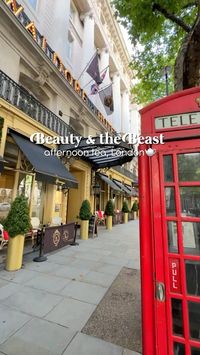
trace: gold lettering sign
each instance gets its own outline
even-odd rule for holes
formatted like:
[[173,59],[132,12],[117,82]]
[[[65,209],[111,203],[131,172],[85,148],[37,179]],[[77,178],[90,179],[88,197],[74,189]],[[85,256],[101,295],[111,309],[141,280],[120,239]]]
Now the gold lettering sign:
[[53,57],[53,63],[57,68],[58,66],[59,71],[63,71],[63,65],[62,61],[59,56],[58,56],[56,52],[54,52]]
[[87,95],[85,91],[83,89],[82,92],[82,98],[84,102],[87,102]]
[[27,30],[32,33],[34,40],[36,40],[36,28],[34,24],[34,22],[30,22],[32,23],[29,23],[26,27]]
[[17,3],[16,0],[6,0],[6,3],[8,6],[11,5],[11,7],[16,16],[17,16],[21,13],[19,12],[22,12],[24,8],[20,5],[21,6],[17,7]]
[[71,86],[73,85],[73,78],[70,71],[66,69],[65,68],[64,75],[65,77]]
[[76,79],[74,82],[74,88],[76,92],[80,94],[81,88],[79,83]]
[[[78,81],[74,79],[69,70],[66,69],[63,64],[61,59],[56,52],[53,52],[53,61],[51,56],[46,53],[48,57],[59,70],[66,79],[68,82],[80,96],[85,103],[87,103],[88,99],[87,95],[84,90],[82,90]],[[10,7],[14,14],[17,16],[24,10],[23,6],[19,5],[16,0],[4,0],[6,4]],[[24,26],[32,35],[35,41],[37,41],[37,30],[35,26],[34,22],[31,21],[28,25]],[[101,112],[96,109],[96,113],[99,120],[114,133],[115,131],[111,126],[104,116],[101,113]],[[41,48],[46,52],[47,46],[47,41],[45,37],[43,35],[42,40],[40,44]]]
[[47,41],[45,37],[43,35],[42,42],[42,48],[45,52],[47,45]]

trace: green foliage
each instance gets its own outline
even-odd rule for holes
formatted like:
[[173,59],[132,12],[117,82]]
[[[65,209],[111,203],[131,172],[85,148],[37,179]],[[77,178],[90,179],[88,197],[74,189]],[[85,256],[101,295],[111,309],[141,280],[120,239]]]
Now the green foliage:
[[133,90],[135,96],[135,100],[139,103],[146,104],[159,98],[165,95],[165,78],[163,69],[167,66],[172,66],[172,71],[169,77],[169,91],[172,92],[174,85],[173,75],[175,60],[184,38],[186,34],[185,30],[175,22],[167,18],[160,12],[153,9],[153,5],[157,4],[181,20],[187,25],[191,27],[194,25],[198,11],[196,2],[185,0],[159,0],[155,1],[151,0],[112,0],[116,10],[116,16],[128,31],[131,40],[135,48],[133,59],[131,66],[133,70],[134,76],[137,80]]
[[138,210],[138,202],[135,200],[132,206],[132,209],[130,209],[134,212],[137,212]]
[[112,200],[108,200],[108,201],[105,208],[105,215],[108,216],[114,216],[114,205]]
[[28,202],[27,198],[22,195],[17,197],[16,197],[14,201],[12,202],[10,211],[4,223],[4,229],[8,231],[10,237],[14,237],[18,235],[23,235],[28,232],[31,227]]
[[128,206],[127,201],[125,201],[123,202],[122,211],[124,213],[128,213],[129,211],[129,210]]
[[81,220],[89,220],[91,217],[92,216],[90,202],[88,200],[84,200],[82,203],[80,210],[79,216]]

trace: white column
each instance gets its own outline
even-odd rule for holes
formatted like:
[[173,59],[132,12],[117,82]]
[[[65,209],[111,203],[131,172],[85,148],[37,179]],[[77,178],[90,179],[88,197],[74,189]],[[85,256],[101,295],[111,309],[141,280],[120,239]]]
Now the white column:
[[[84,23],[83,39],[82,46],[82,52],[80,55],[80,69],[81,67],[80,75],[90,61],[95,52],[94,39],[94,23],[95,25],[93,14],[89,12],[80,16],[82,21],[83,19]],[[80,81],[82,87],[86,85],[91,79],[91,78],[85,71],[84,74],[81,76]],[[86,93],[89,90],[90,86],[89,84],[86,89]]]
[[[52,21],[52,27],[48,26],[48,30],[46,30],[48,39],[50,36],[50,42],[53,48],[63,62],[64,65],[67,65],[66,56],[67,58],[67,45],[68,33],[69,21],[70,5],[70,1],[62,0],[58,0],[60,1],[54,1],[52,14],[49,13],[50,11],[48,7],[50,2],[46,2],[47,7],[45,9],[44,27],[49,24],[48,22]],[[52,20],[48,19],[48,15],[52,16]]]
[[109,74],[109,53],[108,48],[104,47],[106,48],[101,49],[100,54],[100,70],[101,74],[103,72],[105,68],[107,68],[106,75],[103,81],[102,86],[102,87],[107,85],[111,83],[110,77]]
[[113,79],[112,77],[113,84],[112,89],[113,87],[113,97],[114,107],[114,111],[111,117],[112,119],[112,124],[117,133],[120,133],[121,131],[121,101],[120,82],[120,76],[118,72],[117,72],[113,74]]
[[127,90],[124,90],[122,94],[122,116],[121,129],[123,133],[129,133],[130,131],[130,113],[129,108],[130,110],[129,103],[129,94]]

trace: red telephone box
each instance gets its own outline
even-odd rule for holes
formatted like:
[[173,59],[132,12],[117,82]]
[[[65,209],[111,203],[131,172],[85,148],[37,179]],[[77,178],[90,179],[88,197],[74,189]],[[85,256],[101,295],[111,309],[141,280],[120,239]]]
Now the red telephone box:
[[151,157],[145,155],[139,156],[140,206],[141,269],[142,295],[143,343],[143,355],[200,355],[200,88],[194,88],[177,93],[153,103],[141,110],[142,136],[157,136],[164,133],[164,144],[152,145],[145,144],[140,146],[140,150],[155,149],[155,154]]

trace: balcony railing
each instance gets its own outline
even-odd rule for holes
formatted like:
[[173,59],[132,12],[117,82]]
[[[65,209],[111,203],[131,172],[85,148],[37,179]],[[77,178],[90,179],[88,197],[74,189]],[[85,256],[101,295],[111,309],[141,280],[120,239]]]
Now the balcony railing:
[[19,109],[36,121],[56,133],[60,136],[67,136],[72,133],[75,135],[80,135],[76,131],[41,103],[25,89],[14,81],[4,73],[0,70],[0,97]]

